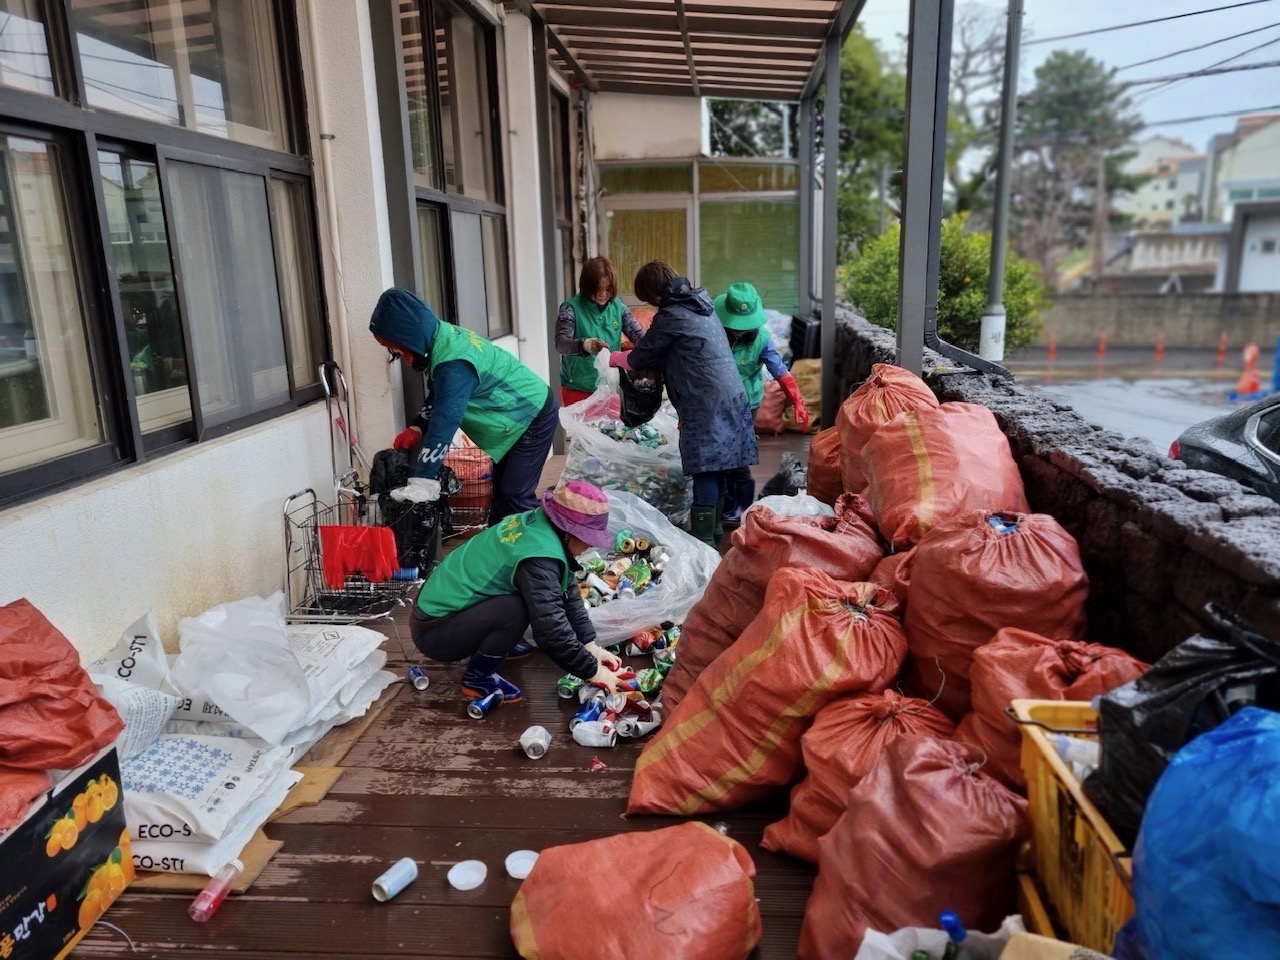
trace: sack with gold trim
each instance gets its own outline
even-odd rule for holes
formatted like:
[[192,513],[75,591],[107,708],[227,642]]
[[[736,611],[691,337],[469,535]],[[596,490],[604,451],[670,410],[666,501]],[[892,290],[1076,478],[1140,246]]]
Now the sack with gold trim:
[[769,582],[763,609],[739,639],[704,671],[638,759],[626,813],[687,815],[742,806],[792,782],[801,770],[801,738],[819,709],[839,696],[884,690],[898,673],[906,652],[906,639],[893,610],[897,606],[890,592],[873,584],[839,582],[814,569],[791,568],[778,571]]
[[915,374],[903,368],[889,364],[873,364],[871,375],[842,404],[837,413],[835,426],[840,440],[840,467],[843,489],[860,493],[867,483],[861,460],[861,449],[879,428],[906,410],[938,408],[939,403],[929,387]]
[[988,407],[966,403],[946,403],[937,408],[906,411],[879,429],[862,448],[863,467],[869,483],[869,495],[882,536],[899,548],[916,543],[934,526],[954,516],[974,510],[1029,513],[1022,480],[1006,438]]
[[641,957],[668,960],[732,960],[749,956],[761,939],[762,926],[753,883],[755,867],[743,845],[703,823],[686,823],[655,831],[625,833],[576,844],[557,846],[542,850],[511,905],[510,933],[520,955],[529,960],[595,960],[600,957]]
[[838,432],[834,427],[818,432],[811,441],[807,472],[807,492],[825,503],[834,504],[844,490],[840,473],[840,441]]

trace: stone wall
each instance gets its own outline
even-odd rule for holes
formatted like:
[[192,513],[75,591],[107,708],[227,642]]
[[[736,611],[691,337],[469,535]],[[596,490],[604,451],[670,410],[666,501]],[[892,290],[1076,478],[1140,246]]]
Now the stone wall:
[[[930,353],[925,378],[940,400],[980,403],[992,410],[1009,440],[1033,510],[1054,515],[1078,540],[1091,582],[1090,639],[1121,647],[1150,662],[1199,629],[1204,604],[1212,599],[1239,612],[1266,634],[1280,641],[1280,504],[1255,494],[1231,480],[1168,460],[1149,443],[1097,428],[1083,421],[1069,406],[1028,386],[956,369],[947,359]],[[842,396],[866,378],[874,362],[893,362],[896,336],[845,311],[838,313],[838,371]]]
[[1163,329],[1167,348],[1216,348],[1222,331],[1226,331],[1233,349],[1252,342],[1264,348],[1272,345],[1280,334],[1280,294],[1268,293],[1225,294],[1192,293],[1175,295],[1143,294],[1115,295],[1060,295],[1042,313],[1043,328],[1038,344],[1047,344],[1050,334],[1056,335],[1059,348],[1096,346],[1099,335],[1105,331],[1110,346],[1153,346],[1158,332]]

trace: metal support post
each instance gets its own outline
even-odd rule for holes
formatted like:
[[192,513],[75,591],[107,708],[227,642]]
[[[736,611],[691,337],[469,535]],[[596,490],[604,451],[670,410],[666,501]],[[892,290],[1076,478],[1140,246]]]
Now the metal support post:
[[842,39],[839,33],[834,33],[825,40],[824,150],[822,241],[822,305],[820,339],[822,378],[821,422],[823,426],[833,426],[839,401],[836,371],[836,317],[837,229],[840,107],[840,55]]
[[799,218],[798,295],[797,316],[812,317],[814,305],[812,293],[814,284],[814,208],[816,147],[815,140],[815,100],[810,96],[801,100],[799,108]]

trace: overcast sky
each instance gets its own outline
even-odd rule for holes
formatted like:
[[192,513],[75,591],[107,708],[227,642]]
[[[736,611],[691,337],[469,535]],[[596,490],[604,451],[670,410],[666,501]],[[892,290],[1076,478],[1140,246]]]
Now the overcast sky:
[[[1083,49],[1110,67],[1119,67],[1248,31],[1258,32],[1119,72],[1118,79],[1144,79],[1198,70],[1262,44],[1267,45],[1224,66],[1280,60],[1280,0],[1268,0],[1248,6],[1068,40],[1024,46],[1021,53],[1020,91],[1032,88],[1034,70],[1054,48]],[[1131,92],[1140,113],[1149,126],[1139,138],[1157,134],[1180,137],[1202,152],[1211,134],[1233,130],[1235,117],[1169,124],[1168,120],[1241,110],[1280,113],[1280,67],[1276,67],[1191,79],[1142,95],[1149,87],[1137,86]],[[1165,0],[1157,4],[1127,0],[1024,0],[1024,41],[1227,5],[1240,0]],[[893,52],[901,49],[900,35],[906,35],[910,0],[869,0],[859,20],[867,34]],[[1002,36],[1006,4],[997,2],[957,2],[957,13],[966,6],[985,8],[1000,18]]]

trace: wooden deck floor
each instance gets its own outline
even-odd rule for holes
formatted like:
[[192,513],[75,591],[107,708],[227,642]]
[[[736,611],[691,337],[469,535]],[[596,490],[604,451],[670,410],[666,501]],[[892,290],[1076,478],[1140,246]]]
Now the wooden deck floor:
[[[266,834],[285,843],[247,894],[230,899],[206,925],[193,924],[186,916],[190,896],[126,891],[104,918],[132,937],[139,957],[166,958],[225,953],[240,958],[516,957],[509,933],[509,907],[519,885],[505,875],[503,860],[510,851],[578,842],[623,831],[651,830],[681,822],[672,818],[622,817],[640,743],[623,741],[612,751],[576,746],[566,730],[577,701],[560,701],[553,686],[561,671],[539,653],[503,672],[526,690],[526,700],[473,722],[457,685],[463,665],[424,664],[432,682],[425,692],[398,684],[391,702],[341,762],[347,771],[320,804],[291,813],[267,826]],[[785,812],[785,792],[757,807],[702,819],[728,823],[729,835],[745,844],[757,866],[756,892],[763,917],[763,941],[753,956],[765,960],[792,960],[814,871],[808,865],[758,849],[763,828]],[[419,877],[395,899],[382,905],[371,899],[370,884],[385,868],[406,855],[419,861]],[[482,859],[489,867],[487,882],[473,892],[454,892],[444,879],[449,866],[462,859]],[[99,924],[74,951],[75,956],[133,956],[123,938]],[[543,724],[553,735],[552,749],[540,762],[527,759],[517,745],[519,734],[530,724]],[[763,444],[760,478],[772,475],[783,450],[803,450],[808,440],[793,435]],[[387,641],[393,669],[403,672],[407,662],[395,640]],[[604,772],[589,772],[595,755],[609,766]],[[604,871],[584,882],[609,882]],[[406,626],[399,631],[412,655]]]

